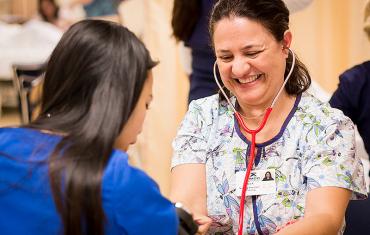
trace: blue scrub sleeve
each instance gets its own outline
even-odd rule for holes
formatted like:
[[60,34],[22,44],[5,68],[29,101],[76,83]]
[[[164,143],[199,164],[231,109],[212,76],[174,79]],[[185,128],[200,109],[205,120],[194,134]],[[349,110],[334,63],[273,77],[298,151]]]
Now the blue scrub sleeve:
[[[162,196],[156,183],[144,172],[128,165],[126,168],[116,172],[114,181],[115,181],[116,188],[113,199],[114,206],[113,204],[115,218],[115,222],[122,230],[131,235],[151,234],[166,235],[177,234],[178,226],[178,220],[175,207],[169,200]],[[126,162],[122,164],[128,164]]]

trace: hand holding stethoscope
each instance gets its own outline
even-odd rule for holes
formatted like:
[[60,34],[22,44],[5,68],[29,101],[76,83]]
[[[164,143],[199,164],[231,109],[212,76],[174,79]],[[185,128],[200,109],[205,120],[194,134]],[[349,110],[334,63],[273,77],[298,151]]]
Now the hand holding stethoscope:
[[231,108],[233,109],[235,117],[237,118],[238,122],[241,126],[247,133],[251,135],[251,140],[250,157],[249,155],[250,160],[248,164],[247,171],[244,180],[242,190],[240,206],[239,223],[238,231],[238,235],[242,235],[243,228],[244,208],[246,194],[249,178],[254,161],[255,156],[256,134],[261,131],[264,127],[268,119],[277,100],[277,99],[283,90],[285,86],[293,71],[295,64],[295,55],[293,51],[289,48],[287,48],[292,55],[292,64],[289,72],[285,80],[271,104],[270,107],[267,108],[261,123],[258,128],[253,130],[248,128],[245,123],[243,119],[241,114],[237,111],[235,107],[232,103],[222,87],[219,82],[216,73],[217,61],[215,61],[213,68],[213,72],[214,78],[220,90],[226,99]]

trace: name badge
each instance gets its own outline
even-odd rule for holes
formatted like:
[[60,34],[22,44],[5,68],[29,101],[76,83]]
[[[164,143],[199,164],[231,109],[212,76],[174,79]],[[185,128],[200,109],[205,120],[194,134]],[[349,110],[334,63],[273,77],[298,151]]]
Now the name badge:
[[[276,193],[275,170],[276,169],[269,169],[265,170],[252,170],[248,182],[246,195],[248,196],[259,195],[271,194]],[[236,172],[236,189],[235,194],[240,197],[242,193],[242,189],[246,172],[247,171],[240,171]]]

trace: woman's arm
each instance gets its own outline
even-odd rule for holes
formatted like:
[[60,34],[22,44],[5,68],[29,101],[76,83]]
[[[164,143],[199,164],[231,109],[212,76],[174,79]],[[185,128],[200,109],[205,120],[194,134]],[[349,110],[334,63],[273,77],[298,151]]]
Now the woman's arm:
[[337,235],[344,221],[345,211],[351,196],[351,191],[343,188],[335,187],[322,187],[311,190],[307,195],[304,218],[282,229],[277,235],[288,235],[292,234],[309,235],[313,234],[318,235],[322,234],[325,235]]
[[174,202],[181,202],[193,215],[194,219],[199,225],[199,231],[201,234],[205,233],[208,229],[210,225],[211,221],[207,216],[206,199],[206,179],[205,164],[184,164],[176,166],[172,169],[171,176],[171,184],[170,199]]

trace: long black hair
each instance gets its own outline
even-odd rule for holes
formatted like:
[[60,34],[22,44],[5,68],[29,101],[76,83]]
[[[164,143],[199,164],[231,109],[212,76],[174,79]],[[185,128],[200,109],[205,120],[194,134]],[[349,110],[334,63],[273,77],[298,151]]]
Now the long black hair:
[[61,140],[57,145],[49,159],[49,173],[51,186],[55,203],[64,225],[64,234],[103,234],[105,217],[102,206],[101,187],[103,171],[110,157],[115,140],[123,128],[138,101],[149,70],[157,64],[152,60],[148,51],[140,40],[126,28],[116,23],[98,20],[85,20],[73,25],[63,36],[50,57],[46,70],[42,98],[41,114],[29,127],[63,134]]
[[[222,19],[235,16],[238,17],[245,17],[261,24],[274,36],[275,40],[279,42],[283,40],[285,31],[289,29],[289,11],[282,0],[219,0],[215,5],[212,11],[209,24],[209,30],[211,38],[213,38],[214,28],[215,24]],[[285,87],[286,92],[290,95],[298,95],[308,89],[311,83],[311,77],[305,65],[296,57],[295,67]],[[290,52],[287,60],[287,64],[284,76],[286,77],[292,64],[292,56]]]

